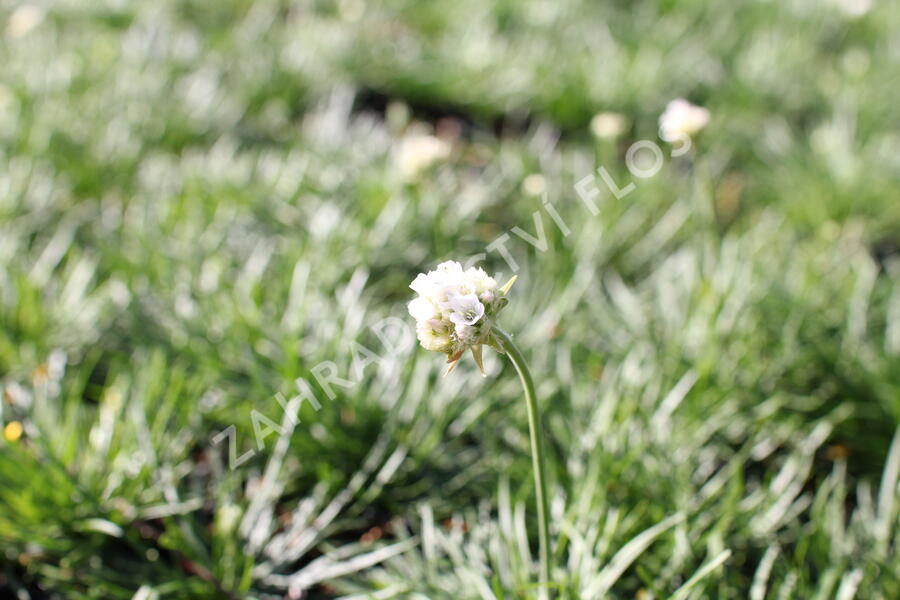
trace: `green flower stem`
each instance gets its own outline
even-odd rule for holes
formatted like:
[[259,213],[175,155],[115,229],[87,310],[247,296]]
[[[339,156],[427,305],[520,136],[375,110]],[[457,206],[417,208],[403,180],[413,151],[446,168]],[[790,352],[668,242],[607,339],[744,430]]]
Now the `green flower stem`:
[[547,512],[547,500],[541,427],[534,384],[529,368],[522,353],[513,341],[511,336],[500,328],[495,326],[492,331],[516,369],[524,389],[529,424],[532,458],[536,492],[536,500],[538,523],[540,563],[540,598],[544,599],[549,597],[550,566],[548,517]]

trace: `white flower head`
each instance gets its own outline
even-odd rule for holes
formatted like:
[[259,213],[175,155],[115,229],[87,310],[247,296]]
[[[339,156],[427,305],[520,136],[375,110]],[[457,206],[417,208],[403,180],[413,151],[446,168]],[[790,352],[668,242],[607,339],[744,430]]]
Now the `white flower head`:
[[471,349],[477,364],[481,368],[481,344],[490,343],[492,327],[498,314],[507,303],[506,294],[510,284],[500,289],[495,279],[478,267],[463,269],[459,262],[447,261],[440,264],[433,270],[417,276],[410,286],[417,295],[408,305],[408,311],[417,322],[417,337],[424,348],[447,354],[451,371],[465,351]]
[[659,119],[660,135],[663,140],[674,141],[684,137],[693,136],[706,126],[710,119],[710,112],[706,109],[679,98],[669,102],[665,110]]

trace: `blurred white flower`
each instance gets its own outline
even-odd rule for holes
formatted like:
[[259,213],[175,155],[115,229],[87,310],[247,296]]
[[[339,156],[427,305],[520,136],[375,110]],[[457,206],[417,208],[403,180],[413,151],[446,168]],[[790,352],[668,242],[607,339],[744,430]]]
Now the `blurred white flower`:
[[522,183],[522,189],[524,193],[530,196],[540,196],[546,189],[546,181],[542,174],[534,173],[525,177]]
[[45,13],[44,9],[31,4],[23,4],[14,10],[8,19],[6,30],[7,34],[14,38],[21,37],[27,34],[35,28],[44,19]]
[[437,161],[446,158],[450,153],[450,144],[444,140],[433,135],[414,132],[406,136],[400,141],[394,156],[396,166],[402,178],[407,181],[414,180],[421,173]]
[[868,13],[871,9],[873,4],[872,0],[834,0],[835,3],[840,10],[847,16],[851,18],[858,18]]
[[495,279],[478,267],[463,269],[459,262],[448,261],[438,265],[435,270],[417,276],[410,286],[418,295],[408,305],[409,314],[416,320],[417,337],[425,349],[447,354],[450,365],[448,373],[453,369],[464,352],[471,349],[479,368],[483,371],[481,360],[481,345],[490,342],[491,329],[498,313],[507,303],[505,295],[509,285],[499,289]]
[[673,141],[694,135],[706,126],[710,119],[710,114],[707,109],[693,104],[683,99],[675,99],[669,103],[659,119],[660,137],[667,141]]
[[612,112],[602,112],[595,115],[591,120],[590,127],[592,134],[599,139],[615,139],[624,133],[627,127],[627,119],[623,114]]

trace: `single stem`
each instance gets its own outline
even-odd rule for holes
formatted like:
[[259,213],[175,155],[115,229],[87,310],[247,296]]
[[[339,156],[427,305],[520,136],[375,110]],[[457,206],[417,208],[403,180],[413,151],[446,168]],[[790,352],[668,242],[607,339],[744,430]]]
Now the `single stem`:
[[539,597],[543,600],[549,597],[550,565],[549,542],[549,532],[547,512],[547,499],[541,426],[534,384],[529,368],[523,355],[508,333],[495,326],[492,331],[509,357],[520,378],[525,394],[529,426],[534,477],[535,481],[538,524],[540,564]]

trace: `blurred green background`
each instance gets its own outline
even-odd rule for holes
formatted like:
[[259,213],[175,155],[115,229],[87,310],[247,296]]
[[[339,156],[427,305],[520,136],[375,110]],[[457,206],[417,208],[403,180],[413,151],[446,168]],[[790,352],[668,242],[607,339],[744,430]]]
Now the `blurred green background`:
[[[900,6],[872,0],[601,1],[558,0],[422,2],[192,0],[0,2],[0,598],[309,598],[520,599],[534,596],[536,535],[525,411],[512,367],[492,353],[482,380],[470,362],[443,379],[441,357],[410,346],[388,357],[373,325],[393,316],[407,324],[408,282],[442,260],[483,256],[485,269],[511,275],[507,261],[485,248],[505,233],[520,276],[503,319],[531,360],[546,418],[556,590],[558,598],[891,600],[900,597],[900,435]],[[658,116],[678,96],[709,109],[711,120],[679,158],[658,136]],[[575,183],[601,167],[635,191],[619,199],[604,191],[592,216],[574,190]],[[653,177],[638,179],[626,169],[625,152],[636,140],[653,140],[664,151],[664,165]],[[308,380],[321,408],[304,403],[294,424],[279,403],[296,393],[296,379]],[[335,386],[333,399],[313,375],[324,360],[353,385]],[[386,356],[381,364],[360,368],[358,344]],[[541,223],[548,246],[541,252],[511,231],[538,235]],[[572,230],[566,236],[548,216],[546,199]]]

